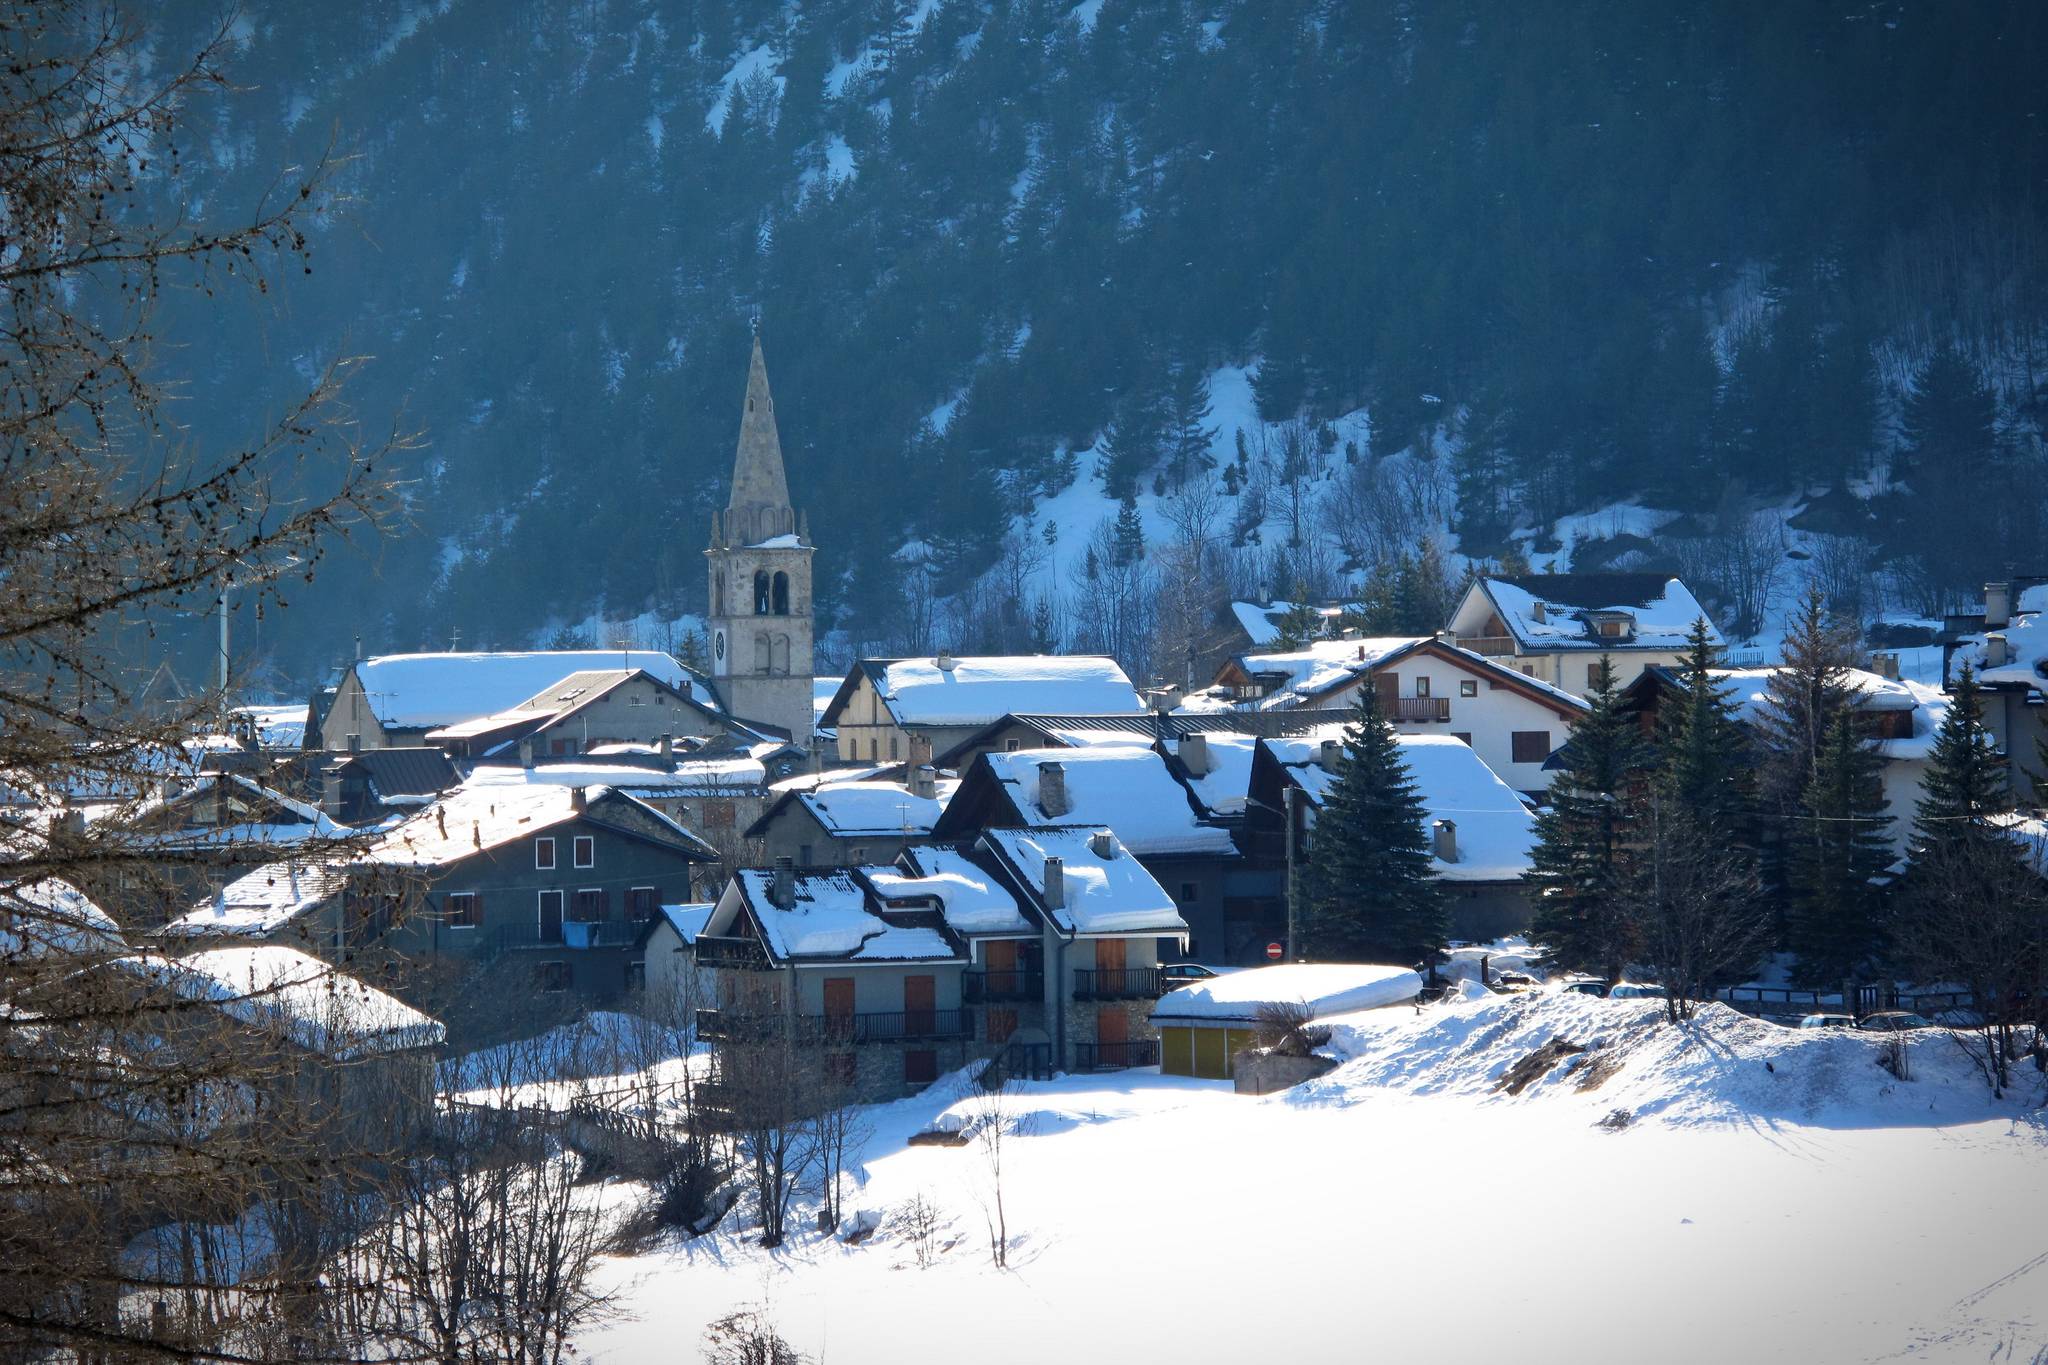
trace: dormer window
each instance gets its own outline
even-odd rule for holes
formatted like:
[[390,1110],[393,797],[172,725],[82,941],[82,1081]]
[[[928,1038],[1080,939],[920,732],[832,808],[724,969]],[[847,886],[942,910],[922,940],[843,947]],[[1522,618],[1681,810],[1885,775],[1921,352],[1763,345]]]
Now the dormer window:
[[1634,619],[1630,614],[1621,612],[1595,613],[1588,618],[1594,635],[1599,639],[1626,640],[1633,637],[1635,624]]

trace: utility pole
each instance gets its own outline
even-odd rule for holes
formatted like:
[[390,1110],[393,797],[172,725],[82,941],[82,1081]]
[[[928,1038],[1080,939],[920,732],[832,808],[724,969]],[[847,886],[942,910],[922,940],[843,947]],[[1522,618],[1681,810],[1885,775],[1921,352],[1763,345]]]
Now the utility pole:
[[1298,941],[1297,916],[1298,900],[1296,862],[1297,798],[1300,788],[1288,782],[1282,789],[1285,826],[1286,891],[1286,961],[1301,962]]

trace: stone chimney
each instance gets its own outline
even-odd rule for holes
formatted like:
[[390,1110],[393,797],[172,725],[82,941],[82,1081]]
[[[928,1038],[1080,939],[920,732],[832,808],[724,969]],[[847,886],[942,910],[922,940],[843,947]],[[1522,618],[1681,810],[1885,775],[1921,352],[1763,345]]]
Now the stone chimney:
[[1878,652],[1872,654],[1871,661],[1872,671],[1885,679],[1896,682],[1901,680],[1899,657],[1896,652]]
[[331,818],[340,820],[343,808],[343,785],[340,773],[341,764],[335,763],[325,768],[322,774],[321,803],[323,812]]
[[1987,629],[2000,629],[2010,624],[2011,602],[2011,586],[2009,582],[1986,583],[1984,587],[1985,607],[1985,624]]
[[933,761],[933,748],[930,736],[922,733],[911,733],[908,739],[908,765],[913,771],[917,768],[930,766]]
[[939,671],[950,674],[954,671],[957,665],[956,659],[947,651],[941,650],[935,658],[935,666]]
[[1093,833],[1089,836],[1088,843],[1091,852],[1098,858],[1104,861],[1113,861],[1117,855],[1117,846],[1113,834],[1105,829]]
[[668,765],[673,762],[674,752],[674,736],[670,733],[664,733],[659,737],[658,746],[658,754],[664,765]]
[[1056,761],[1042,761],[1037,764],[1039,783],[1039,794],[1038,803],[1047,818],[1056,819],[1065,816],[1071,810],[1066,783],[1066,777],[1063,763]]
[[581,785],[570,788],[571,806],[573,811],[583,812],[587,806],[587,788]]
[[1326,771],[1333,773],[1338,773],[1343,752],[1341,740],[1323,740],[1320,745],[1317,756],[1318,765]]
[[1457,828],[1455,822],[1447,819],[1438,819],[1433,822],[1432,827],[1434,857],[1446,863],[1455,863],[1459,860],[1457,841]]
[[346,751],[352,754],[361,752],[362,746],[360,733],[351,733],[346,736]]
[[2004,634],[1994,632],[1985,636],[1985,651],[1984,655],[1986,668],[1995,668],[2003,666],[2009,662],[2008,640]]
[[783,910],[793,909],[795,899],[794,876],[794,860],[788,856],[779,856],[774,860],[771,900],[774,905]]
[[1056,910],[1065,908],[1063,860],[1056,856],[1047,856],[1044,861],[1043,874],[1043,899],[1047,908]]
[[1189,774],[1194,777],[1205,777],[1212,769],[1207,733],[1197,731],[1181,736],[1178,747],[1178,758]]
[[532,770],[535,766],[535,742],[530,736],[518,740],[518,755],[520,764],[523,769]]
[[913,795],[928,800],[936,799],[936,769],[927,762],[914,767],[910,774],[909,788]]

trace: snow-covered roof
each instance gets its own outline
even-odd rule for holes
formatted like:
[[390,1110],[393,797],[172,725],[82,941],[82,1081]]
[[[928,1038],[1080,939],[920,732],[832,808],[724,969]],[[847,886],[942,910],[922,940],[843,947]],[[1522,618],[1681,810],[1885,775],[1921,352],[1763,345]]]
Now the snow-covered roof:
[[280,831],[271,840],[278,842],[305,837],[340,838],[352,832],[349,828],[336,823],[317,805],[298,799],[240,773],[204,773],[182,782],[176,791],[169,790],[143,803],[133,811],[131,818],[138,822],[144,821],[169,804],[198,796],[223,783],[239,789],[288,813],[299,822],[296,834],[289,833],[295,826],[280,822],[240,825],[242,829]]
[[[1045,858],[1063,859],[1063,905],[1046,909],[1063,932],[1085,935],[1184,933],[1188,929],[1174,901],[1128,849],[1108,830],[1080,826],[1030,829],[997,829],[984,831],[983,839],[1001,852],[1014,870],[1043,900]],[[1093,844],[1098,837],[1106,837],[1109,856],[1098,855]]]
[[1139,714],[1145,709],[1126,673],[1112,658],[1094,656],[967,656],[950,659],[946,668],[933,658],[867,662],[863,667],[893,718],[901,725],[980,725],[1010,713]]
[[[1479,583],[1509,631],[1524,648],[1539,651],[1578,649],[1597,651],[1646,650],[1676,651],[1684,648],[1688,631],[1707,614],[1681,580],[1660,575],[1615,573],[1500,576],[1482,578]],[[1632,632],[1620,638],[1599,636],[1592,622],[1598,617],[1615,614],[1627,617],[1632,624]],[[1723,642],[1709,619],[1709,640],[1717,646]]]
[[685,944],[694,944],[699,936],[705,931],[706,925],[716,906],[710,902],[694,902],[659,906],[660,914]]
[[1032,931],[1013,893],[1001,885],[990,872],[954,848],[922,844],[907,851],[921,875],[909,875],[893,869],[874,868],[866,875],[879,894],[887,898],[929,897],[938,900],[946,924],[959,934],[1018,934]]
[[573,673],[590,670],[642,669],[671,686],[679,686],[688,675],[682,664],[664,652],[638,650],[589,650],[479,653],[439,653],[380,656],[359,661],[352,666],[374,713],[388,727],[438,727],[511,709]]
[[215,898],[208,898],[164,927],[167,937],[265,937],[326,902],[345,883],[345,860],[318,859],[302,862],[294,857],[256,868],[226,884]]
[[[1097,745],[1080,748],[990,752],[985,757],[997,780],[1004,783],[1023,818],[1034,824],[1075,824],[1111,827],[1126,846],[1141,856],[1235,853],[1235,847],[1226,829],[1200,823],[1183,789],[1157,752],[1144,745]],[[1041,764],[1059,763],[1064,771],[1067,807],[1054,812],[1043,805]]]
[[[1982,683],[1994,686],[2024,686],[2048,697],[2048,584],[2027,586],[2021,592],[2006,626],[1960,638],[1950,661],[1953,667],[1968,662]],[[2001,635],[2005,641],[2006,662],[1996,665],[1988,664],[1988,634]]]
[[1236,662],[1246,673],[1258,677],[1281,676],[1253,705],[1258,709],[1288,708],[1359,678],[1396,653],[1414,647],[1429,637],[1375,637],[1371,638],[1312,641],[1300,650],[1239,655]]
[[1420,975],[1410,968],[1375,964],[1327,963],[1284,963],[1230,972],[1177,988],[1160,997],[1152,1011],[1152,1020],[1206,1020],[1255,1023],[1262,1006],[1305,1004],[1315,1017],[1399,1004],[1413,999],[1424,986]]
[[[1447,735],[1396,735],[1404,764],[1408,767],[1425,810],[1425,838],[1435,820],[1447,820],[1455,826],[1457,862],[1433,858],[1433,871],[1441,881],[1483,882],[1517,880],[1530,872],[1536,839],[1535,818],[1524,801],[1482,762],[1468,744]],[[1341,728],[1333,733],[1265,741],[1319,807],[1338,776],[1318,764],[1321,739],[1341,739]]]
[[256,1026],[279,1026],[300,1047],[338,1059],[437,1045],[446,1039],[442,1024],[390,995],[291,947],[263,945],[214,949],[179,958],[140,957],[123,960],[123,965],[167,987],[185,999],[217,1003],[226,1013]]
[[259,746],[266,749],[296,749],[302,746],[309,710],[305,703],[290,705],[245,705],[234,708],[234,714],[247,718],[253,725]]
[[736,787],[759,789],[765,785],[766,769],[760,761],[742,755],[711,759],[680,758],[669,767],[619,762],[539,763],[530,769],[514,765],[492,764],[474,767],[465,787],[518,787],[522,786],[585,787],[603,786],[629,791],[693,788],[724,790]]
[[876,908],[860,878],[853,870],[798,871],[793,874],[793,905],[785,910],[773,903],[774,874],[773,869],[740,869],[735,876],[755,914],[770,954],[780,960],[816,958],[875,960],[955,960],[959,955],[940,933],[922,925],[895,925],[872,912]]
[[435,867],[532,835],[580,816],[575,793],[582,790],[586,809],[611,796],[630,804],[647,820],[673,834],[677,840],[704,849],[701,840],[657,810],[605,784],[585,787],[547,783],[487,782],[460,786],[388,831],[360,855],[360,861],[396,866]]
[[54,954],[62,957],[85,956],[119,950],[124,940],[115,920],[71,883],[53,877],[0,883],[0,961],[35,959]]
[[[1231,733],[1207,732],[1205,738],[1209,766],[1201,775],[1189,774],[1189,783],[1201,804],[1216,816],[1241,815],[1245,810],[1249,792],[1251,771],[1257,740],[1254,736]],[[1175,753],[1185,761],[1185,750],[1176,745]]]
[[[1874,750],[1887,758],[1906,760],[1930,757],[1933,739],[1948,711],[1949,699],[1938,687],[1916,682],[1889,679],[1866,670],[1846,669],[1846,684],[1855,693],[1854,708],[1863,712],[1913,712],[1912,736],[1876,740]],[[1768,684],[1778,667],[1713,670],[1711,675],[1722,688],[1740,720],[1754,726],[1769,708]]]
[[936,785],[937,797],[921,797],[902,784],[874,780],[825,783],[794,797],[828,833],[841,837],[921,835],[930,831],[959,782],[949,779]]

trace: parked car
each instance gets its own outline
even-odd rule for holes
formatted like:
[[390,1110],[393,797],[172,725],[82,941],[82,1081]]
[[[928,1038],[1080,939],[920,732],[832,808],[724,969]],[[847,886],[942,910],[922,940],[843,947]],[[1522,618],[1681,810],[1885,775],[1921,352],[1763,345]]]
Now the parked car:
[[1932,1022],[1918,1014],[1905,1011],[1881,1011],[1864,1016],[1855,1026],[1862,1031],[1895,1032],[1924,1029],[1935,1027]]
[[1525,973],[1513,971],[1499,971],[1491,973],[1491,980],[1486,984],[1497,993],[1519,993],[1537,989],[1541,983],[1535,978]]
[[1657,983],[1621,982],[1613,985],[1607,992],[1607,999],[1660,999],[1667,998],[1669,993],[1666,987]]
[[1565,980],[1562,986],[1563,991],[1604,998],[1609,992],[1609,983],[1602,978],[1592,977],[1575,977]]
[[1801,1019],[1798,1026],[1803,1029],[1836,1028],[1853,1028],[1857,1025],[1855,1018],[1847,1013],[1810,1013]]
[[1184,962],[1163,965],[1159,969],[1159,978],[1163,987],[1168,990],[1216,977],[1220,973],[1209,967],[1198,963]]

